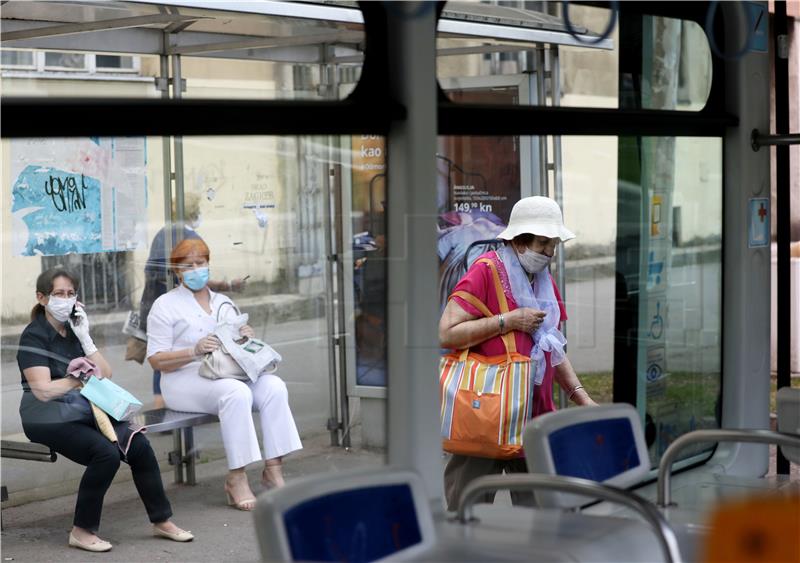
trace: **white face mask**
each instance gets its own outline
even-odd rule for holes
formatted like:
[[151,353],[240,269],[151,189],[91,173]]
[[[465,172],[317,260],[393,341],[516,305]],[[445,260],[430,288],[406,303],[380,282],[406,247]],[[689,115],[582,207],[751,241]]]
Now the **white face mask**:
[[193,230],[197,230],[199,227],[201,223],[201,217],[199,214],[196,219],[192,220],[189,224],[189,225]]
[[520,263],[525,271],[530,274],[535,274],[544,270],[551,263],[551,257],[528,249],[517,253]]
[[67,321],[77,301],[77,297],[65,298],[50,296],[45,308],[55,320],[62,323]]

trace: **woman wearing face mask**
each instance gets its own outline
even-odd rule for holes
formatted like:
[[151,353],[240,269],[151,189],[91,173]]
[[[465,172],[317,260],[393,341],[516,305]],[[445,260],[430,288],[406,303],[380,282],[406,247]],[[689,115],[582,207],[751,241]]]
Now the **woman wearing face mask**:
[[[465,291],[481,301],[495,316],[487,318],[475,307],[457,296],[451,296],[440,319],[439,328],[440,346],[455,350],[470,348],[472,352],[486,356],[506,354],[501,335],[513,331],[518,352],[535,360],[533,417],[555,410],[551,389],[555,380],[576,405],[596,405],[581,384],[564,351],[566,341],[559,330],[560,322],[566,319],[566,311],[555,283],[548,270],[558,243],[575,237],[563,224],[562,214],[557,202],[545,197],[536,196],[521,199],[513,207],[507,228],[497,236],[504,241],[503,247],[480,256],[492,261],[498,271],[510,312],[501,315],[490,267],[485,263],[474,262],[452,291]],[[449,510],[455,510],[461,493],[468,483],[479,476],[505,472],[526,472],[525,459],[500,460],[460,455],[452,455],[445,469],[445,491]],[[511,493],[514,504],[530,504],[534,497],[529,493]]]
[[[168,227],[161,228],[153,238],[144,271],[144,287],[139,309],[140,328],[145,334],[147,331],[147,319],[151,308],[156,299],[167,292],[167,285],[168,271],[167,262],[172,248],[179,240],[188,239],[203,240],[197,230],[201,224],[200,195],[190,192],[185,194],[184,203],[184,212],[186,220],[183,224],[177,223],[169,227],[169,234],[172,246],[167,249],[167,239]],[[213,291],[230,291],[239,292],[243,290],[246,282],[240,278],[229,281],[221,280],[209,280],[208,285]],[[153,386],[154,408],[164,407],[164,403],[161,390],[161,373],[158,369],[153,371]],[[173,217],[176,213],[175,206],[173,201]]]
[[[147,356],[153,368],[162,372],[162,391],[167,406],[173,410],[216,414],[219,419],[229,470],[224,487],[229,504],[241,510],[253,510],[255,498],[249,486],[245,469],[248,464],[264,460],[262,483],[269,488],[283,485],[281,465],[283,456],[302,447],[289,405],[286,384],[274,374],[263,374],[253,383],[227,378],[212,380],[199,375],[200,361],[203,355],[219,348],[221,342],[212,333],[216,327],[218,313],[224,304],[233,304],[229,298],[209,289],[209,249],[202,240],[188,239],[180,242],[171,253],[170,263],[181,284],[155,300],[149,315]],[[263,457],[258,442],[252,414],[253,407],[259,410],[263,440]],[[253,329],[245,324],[240,331],[243,336],[254,336]],[[227,315],[234,307],[224,307]]]
[[164,491],[158,463],[147,439],[139,432],[113,443],[98,430],[88,402],[79,392],[80,380],[66,375],[70,360],[85,356],[96,365],[103,377],[111,377],[111,368],[94,343],[89,333],[89,321],[86,313],[77,301],[78,280],[64,269],[52,269],[40,274],[36,283],[37,304],[32,310],[30,323],[22,333],[17,358],[22,377],[23,395],[20,407],[20,414],[25,435],[32,441],[43,444],[86,468],[79,487],[72,529],[69,536],[69,546],[95,552],[109,551],[113,545],[97,537],[104,496],[123,460],[130,465],[136,487],[152,523],[154,535],[182,542],[194,539],[192,534],[177,527],[170,519],[172,512]]

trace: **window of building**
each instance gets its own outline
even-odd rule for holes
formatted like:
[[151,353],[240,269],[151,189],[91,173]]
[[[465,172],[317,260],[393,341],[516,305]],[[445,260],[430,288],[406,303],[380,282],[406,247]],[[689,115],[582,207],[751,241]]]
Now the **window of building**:
[[0,64],[4,67],[29,68],[35,68],[35,59],[33,51],[11,50],[3,50],[0,54]]
[[95,73],[137,73],[140,69],[140,57],[127,55],[112,55],[89,53],[82,53],[59,51],[43,51],[2,49],[1,67],[5,70],[30,70],[42,73],[54,72]]

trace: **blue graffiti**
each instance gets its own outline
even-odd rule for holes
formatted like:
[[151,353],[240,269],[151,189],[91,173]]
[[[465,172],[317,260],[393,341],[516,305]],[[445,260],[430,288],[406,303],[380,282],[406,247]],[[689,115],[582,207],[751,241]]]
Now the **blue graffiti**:
[[102,251],[101,198],[100,182],[94,178],[53,168],[32,165],[26,167],[17,178],[12,189],[12,212],[23,220],[29,234],[21,254],[26,256],[43,255],[61,255],[69,253],[93,253]]

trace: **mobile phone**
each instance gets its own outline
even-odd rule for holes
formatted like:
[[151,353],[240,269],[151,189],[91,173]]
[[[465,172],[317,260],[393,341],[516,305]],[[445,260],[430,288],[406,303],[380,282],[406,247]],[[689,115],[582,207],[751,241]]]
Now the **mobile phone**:
[[77,306],[75,305],[74,304],[72,310],[70,314],[70,318],[75,322],[79,322],[79,318],[77,314]]

